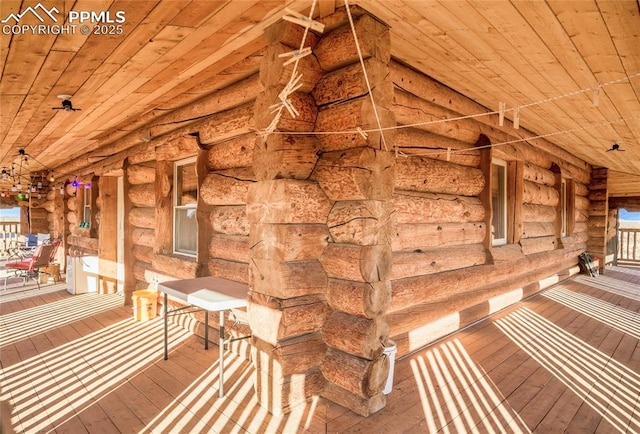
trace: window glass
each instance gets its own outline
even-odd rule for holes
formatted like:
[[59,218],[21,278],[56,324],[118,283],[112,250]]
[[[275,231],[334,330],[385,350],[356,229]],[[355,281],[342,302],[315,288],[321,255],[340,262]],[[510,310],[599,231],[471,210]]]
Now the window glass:
[[91,185],[87,183],[84,187],[83,198],[83,219],[84,227],[89,227],[91,220]]
[[175,163],[174,181],[174,253],[180,253],[195,256],[197,247],[197,227],[196,216],[197,194],[197,179],[195,159],[191,159],[179,161]]
[[492,164],[491,184],[492,206],[492,245],[501,245],[506,244],[507,238],[507,167],[506,162],[499,160],[494,160]]

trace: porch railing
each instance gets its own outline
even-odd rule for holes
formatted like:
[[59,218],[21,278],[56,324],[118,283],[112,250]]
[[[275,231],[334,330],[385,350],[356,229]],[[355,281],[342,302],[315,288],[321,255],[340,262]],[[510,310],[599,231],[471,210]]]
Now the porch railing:
[[619,242],[618,261],[631,262],[636,262],[640,263],[640,229],[635,229],[619,228]]
[[19,221],[5,221],[0,223],[0,254],[6,254],[8,250],[14,242],[18,241],[21,232],[20,223]]

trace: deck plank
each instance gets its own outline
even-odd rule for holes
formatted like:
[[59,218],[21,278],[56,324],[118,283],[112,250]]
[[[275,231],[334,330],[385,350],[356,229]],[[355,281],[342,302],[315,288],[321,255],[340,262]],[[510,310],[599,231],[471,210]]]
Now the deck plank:
[[[218,398],[217,345],[204,352],[202,339],[170,324],[170,360],[162,361],[161,318],[140,324],[133,321],[131,307],[112,303],[86,317],[69,314],[95,303],[95,298],[68,295],[62,285],[57,292],[16,288],[12,295],[0,294],[0,307],[3,317],[29,324],[29,315],[38,316],[52,307],[54,316],[66,315],[67,323],[31,327],[21,336],[10,336],[0,348],[1,399],[10,399],[21,412],[12,418],[18,432],[50,431],[55,433],[112,432],[222,432],[325,433],[434,432],[440,429],[451,432],[616,432],[611,416],[626,422],[632,433],[640,420],[640,395],[628,391],[640,384],[640,283],[640,273],[620,267],[608,268],[601,279],[570,279],[552,289],[565,298],[554,298],[542,292],[395,362],[394,387],[384,409],[366,419],[321,398],[294,409],[289,415],[274,417],[258,404],[252,384],[253,369],[250,362],[230,353],[225,377],[226,397]],[[571,384],[579,377],[595,385],[583,394]],[[1,321],[3,335],[18,329]],[[627,313],[613,321],[602,313]]]

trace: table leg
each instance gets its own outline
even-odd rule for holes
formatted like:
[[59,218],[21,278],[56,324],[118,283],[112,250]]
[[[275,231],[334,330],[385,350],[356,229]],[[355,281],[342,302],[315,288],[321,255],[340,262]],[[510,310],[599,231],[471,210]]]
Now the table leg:
[[223,387],[224,383],[224,312],[222,309],[219,313],[219,330],[220,334],[219,341],[219,365],[220,369],[219,382],[219,396],[221,399],[224,395],[224,391]]
[[164,293],[164,304],[163,308],[164,312],[164,360],[168,360],[168,297],[167,293]]
[[205,327],[204,334],[204,341],[205,339],[204,346],[205,350],[209,350],[208,349],[209,331],[208,310],[204,310],[204,320],[205,318],[204,327]]

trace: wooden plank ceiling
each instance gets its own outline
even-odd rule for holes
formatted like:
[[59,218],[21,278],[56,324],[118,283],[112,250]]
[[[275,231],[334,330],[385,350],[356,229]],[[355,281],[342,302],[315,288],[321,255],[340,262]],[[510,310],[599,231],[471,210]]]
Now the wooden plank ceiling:
[[[42,0],[42,6],[59,10],[58,18],[68,16],[69,11],[108,11],[113,18],[118,10],[127,13],[122,35],[42,34],[0,34],[0,167],[9,168],[12,162],[19,162],[18,149],[24,149],[32,158],[30,170],[52,169],[90,152],[110,155],[115,141],[159,116],[257,71],[263,45],[262,30],[285,14],[285,6],[306,13],[311,0],[196,0],[192,1],[150,0]],[[520,125],[530,131],[543,136],[592,164],[607,167],[620,174],[611,180],[627,183],[640,173],[640,6],[637,0],[524,1],[442,0],[356,0],[357,4],[391,26],[393,56],[482,104],[489,111],[497,110],[500,102],[507,103],[506,118],[513,118],[513,107],[520,106]],[[11,17],[39,4],[34,0],[1,0],[0,11],[2,25],[15,23]],[[343,0],[321,0],[318,5],[322,16],[343,5]],[[72,95],[72,104],[82,111],[51,110],[61,104],[61,94]],[[42,24],[32,13],[20,17],[20,24]],[[628,195],[640,195],[640,184],[617,189]],[[615,142],[624,152],[607,152]],[[600,85],[598,104],[594,105],[594,90]]]

